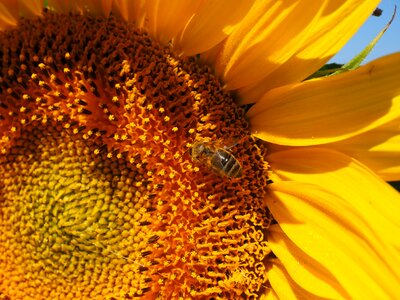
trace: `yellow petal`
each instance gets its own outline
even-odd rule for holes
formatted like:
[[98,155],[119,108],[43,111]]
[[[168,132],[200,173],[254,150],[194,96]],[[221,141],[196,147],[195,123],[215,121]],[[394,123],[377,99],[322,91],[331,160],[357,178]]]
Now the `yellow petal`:
[[[331,56],[335,54],[361,25],[380,1],[319,1],[305,0],[277,2],[272,1],[257,1],[243,21],[227,40],[223,50],[217,61],[216,68],[221,75],[228,89],[236,89],[250,84],[254,84],[270,74],[288,61],[293,57],[315,62],[313,66],[307,65],[307,74],[311,74],[316,67],[324,64]],[[297,72],[297,66],[293,65],[290,72]]]
[[291,180],[301,182],[312,183],[325,188],[338,197],[347,200],[349,205],[353,207],[367,220],[371,220],[371,225],[374,231],[378,233],[383,243],[389,243],[400,250],[400,240],[394,232],[400,232],[400,220],[399,216],[400,208],[400,197],[399,193],[366,167],[357,161],[339,152],[327,149],[317,148],[300,148],[272,153],[267,158],[272,170],[270,176],[273,181],[277,182],[281,180]]
[[307,0],[297,1],[271,1],[256,1],[252,8],[240,24],[228,38],[221,53],[219,55],[216,66],[217,71],[222,74],[224,82],[228,89],[235,89],[257,81],[278,67],[287,60],[297,51],[299,50],[321,13],[321,9],[324,5],[323,2]]
[[2,28],[2,24],[6,24],[4,28],[16,25],[19,17],[30,17],[37,16],[41,15],[43,8],[43,0],[2,0],[0,4],[0,29]]
[[222,0],[218,1],[209,1],[192,17],[187,25],[177,39],[176,43],[177,43],[176,47],[181,49],[186,55],[192,55],[203,52],[210,49],[220,42],[233,31],[234,27],[239,23],[250,8],[253,1],[229,0]]
[[[311,299],[338,299],[345,298],[350,299],[349,295],[331,273],[322,265],[300,249],[285,235],[279,225],[273,225],[268,236],[269,244],[274,254],[279,258],[279,263],[274,264],[272,270],[268,274],[271,285],[274,290],[276,289],[276,280],[273,271],[279,272],[279,285],[286,283],[286,290],[296,290],[296,294],[312,295]],[[301,299],[307,299],[304,297],[297,297]]]
[[266,292],[264,294],[260,295],[259,300],[279,300],[279,298],[275,291],[273,289],[267,288]]
[[144,7],[146,16],[146,21],[145,26],[149,33],[158,40],[164,43],[166,43],[181,31],[198,9],[204,5],[205,0],[199,1],[173,0],[164,1],[162,0],[147,0]]
[[19,18],[18,5],[17,0],[5,0],[0,3],[0,30],[4,30],[11,27],[16,26]]
[[81,11],[80,6],[79,4],[81,2],[78,0],[48,0],[48,5],[49,7],[54,9],[58,12]]
[[127,21],[134,21],[136,27],[142,27],[145,22],[146,15],[145,12],[145,6],[146,0],[137,0],[133,1],[123,0],[112,0],[112,12],[121,18]]
[[[363,208],[356,209],[345,200],[316,185],[306,184],[295,182],[279,182],[270,186],[270,196],[266,200],[274,217],[283,231],[294,244],[318,264],[327,271],[320,274],[317,268],[315,276],[331,274],[350,296],[349,299],[395,299],[398,294],[398,287],[400,283],[399,258],[398,251],[394,251],[389,245],[382,243],[371,225],[374,219],[366,219],[359,213]],[[308,261],[301,261],[305,254],[293,250],[292,255],[300,263],[284,265],[292,275]],[[305,287],[313,289],[318,288],[318,284],[314,288],[311,283]],[[327,277],[325,281],[329,284],[335,284]],[[399,237],[400,231],[390,233]],[[317,295],[319,291],[309,291]]]
[[379,127],[367,132],[333,144],[329,144],[330,148],[336,149],[353,157],[360,161],[376,173],[386,181],[396,181],[400,180],[400,119],[396,119],[396,120],[386,125]]
[[90,12],[96,15],[101,15],[105,17],[108,17],[111,11],[112,7],[112,0],[87,0],[80,2],[83,9],[85,6]]
[[293,300],[294,300],[298,299],[295,294],[292,287],[289,282],[288,278],[285,273],[282,267],[278,264],[274,264],[272,268],[268,273],[269,280],[271,284],[273,292],[276,294],[278,299]]
[[248,114],[254,135],[264,140],[277,144],[297,146],[317,145],[342,140],[372,129],[400,117],[400,52],[376,60],[356,70],[334,76],[311,80],[296,84],[274,89],[264,95],[264,97],[251,108]]
[[20,15],[25,17],[40,16],[42,12],[43,8],[43,1],[41,0],[20,0],[18,1],[19,5],[19,11]]
[[310,29],[308,37],[303,43],[301,48],[286,61],[273,71],[268,73],[260,80],[239,90],[239,94],[245,103],[254,103],[264,95],[269,90],[276,87],[302,81],[321,67],[334,55],[338,52],[355,33],[358,29],[371,14],[380,1],[364,1],[360,0],[354,1],[346,1],[326,1],[327,5],[323,9],[322,15],[315,24]]

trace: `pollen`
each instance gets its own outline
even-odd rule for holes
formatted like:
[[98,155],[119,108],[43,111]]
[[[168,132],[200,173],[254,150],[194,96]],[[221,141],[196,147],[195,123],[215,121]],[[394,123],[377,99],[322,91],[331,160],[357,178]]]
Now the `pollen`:
[[[42,17],[30,20],[22,19],[17,27],[0,33],[0,173],[0,296],[6,299],[129,299],[136,297],[147,299],[253,299],[269,288],[268,275],[270,252],[265,234],[273,220],[265,203],[268,179],[266,173],[265,146],[250,135],[244,109],[238,106],[233,96],[223,91],[221,84],[208,66],[201,64],[198,57],[180,57],[170,48],[153,41],[147,33],[111,16],[106,19],[91,15],[61,14],[45,11]],[[222,176],[210,168],[193,160],[190,147],[201,140],[229,150],[241,166],[243,176],[236,178]]]

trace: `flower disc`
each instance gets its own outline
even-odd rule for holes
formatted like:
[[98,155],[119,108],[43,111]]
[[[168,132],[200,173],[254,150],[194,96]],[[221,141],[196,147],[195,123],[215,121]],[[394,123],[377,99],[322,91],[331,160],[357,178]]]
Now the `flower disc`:
[[[254,297],[269,286],[266,271],[270,251],[264,234],[271,222],[270,214],[264,200],[267,183],[264,145],[250,136],[244,112],[225,91],[207,66],[202,66],[196,58],[177,57],[170,48],[158,45],[148,35],[113,17],[107,19],[75,14],[64,15],[46,12],[42,18],[21,21],[18,27],[0,33],[1,48],[0,107],[0,220],[0,295],[14,299],[129,299],[140,295],[143,299],[216,298]],[[229,150],[241,166],[243,175],[238,179],[220,175],[205,162],[200,164],[192,159],[190,149],[196,141]]]

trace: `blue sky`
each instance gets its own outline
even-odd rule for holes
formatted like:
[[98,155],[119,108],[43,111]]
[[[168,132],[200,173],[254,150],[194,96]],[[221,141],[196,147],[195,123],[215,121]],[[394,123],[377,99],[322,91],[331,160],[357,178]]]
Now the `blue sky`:
[[400,52],[400,0],[384,0],[377,6],[383,10],[382,16],[378,17],[371,16],[352,39],[348,43],[336,56],[332,58],[330,62],[345,63],[349,61],[365,47],[385,26],[390,19],[393,13],[395,4],[397,5],[397,11],[395,19],[384,35],[366,59],[365,62],[370,61],[382,56],[395,52]]

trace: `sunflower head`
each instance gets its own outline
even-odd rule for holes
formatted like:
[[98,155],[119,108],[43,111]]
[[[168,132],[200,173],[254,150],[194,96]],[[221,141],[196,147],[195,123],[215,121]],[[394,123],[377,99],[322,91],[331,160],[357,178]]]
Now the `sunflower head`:
[[376,7],[379,1],[232,1],[201,1],[49,0],[43,11],[43,0],[1,0],[0,9],[0,299],[318,299],[395,299],[398,295],[400,258],[398,242],[400,201],[398,193],[381,180],[399,180],[399,170],[400,54],[390,55],[353,70],[310,79],[346,42]]
[[[1,33],[2,63],[0,119],[1,221],[0,290],[12,298],[36,297],[57,298],[107,298],[122,299],[139,296],[149,299],[166,299],[190,296],[194,298],[230,298],[240,296],[254,297],[264,289],[267,283],[265,259],[271,254],[264,234],[272,219],[264,201],[267,183],[265,156],[265,145],[251,137],[243,109],[236,104],[233,97],[224,91],[210,68],[199,63],[198,58],[179,58],[171,48],[157,44],[143,30],[135,29],[112,16],[105,18],[74,14],[61,14],[45,11],[42,17],[31,20],[21,20],[18,26]],[[242,176],[223,176],[203,160],[193,159],[192,148],[197,143],[207,144],[211,156],[219,151],[239,165]]]

